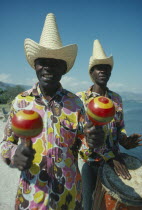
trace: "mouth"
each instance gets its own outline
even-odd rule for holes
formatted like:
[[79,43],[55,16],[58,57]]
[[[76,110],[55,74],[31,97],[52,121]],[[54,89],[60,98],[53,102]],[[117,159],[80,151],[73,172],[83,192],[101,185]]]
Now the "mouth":
[[105,75],[100,75],[99,78],[102,79],[106,79],[109,78]]
[[42,78],[44,81],[53,80],[53,77],[55,77],[51,74],[42,74],[42,76],[41,74]]

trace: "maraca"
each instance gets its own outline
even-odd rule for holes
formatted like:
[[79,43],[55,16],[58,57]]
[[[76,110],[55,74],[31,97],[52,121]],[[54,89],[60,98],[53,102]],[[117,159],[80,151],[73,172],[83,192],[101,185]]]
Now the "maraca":
[[26,138],[26,145],[28,146],[30,145],[30,141],[29,141],[31,137],[34,137],[40,134],[43,128],[43,122],[41,116],[36,112],[32,110],[20,110],[13,116],[12,121],[12,129],[17,136],[21,137]]
[[102,96],[97,96],[99,97],[96,97],[89,102],[87,108],[87,113],[88,117],[94,124],[95,125],[104,125],[109,123],[113,118],[115,114],[115,108],[114,104],[112,100],[106,97]]

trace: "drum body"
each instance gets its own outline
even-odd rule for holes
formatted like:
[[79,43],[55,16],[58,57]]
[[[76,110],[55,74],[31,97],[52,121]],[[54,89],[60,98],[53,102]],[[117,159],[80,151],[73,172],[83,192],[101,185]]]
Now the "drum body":
[[131,176],[131,180],[127,180],[122,178],[122,177],[117,176],[111,167],[106,163],[100,168],[98,175],[97,183],[96,188],[94,192],[93,199],[93,205],[92,209],[95,210],[142,210],[142,162],[135,157],[127,155],[128,154],[122,154],[123,158]]

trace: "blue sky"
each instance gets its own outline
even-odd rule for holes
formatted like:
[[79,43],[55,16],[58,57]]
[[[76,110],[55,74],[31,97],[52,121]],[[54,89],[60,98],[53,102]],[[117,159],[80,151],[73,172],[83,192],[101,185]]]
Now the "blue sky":
[[68,1],[62,0],[39,0],[9,1],[11,0],[1,2],[0,23],[1,29],[0,44],[1,48],[0,57],[0,81],[17,84],[32,85],[36,80],[36,76],[34,71],[28,64],[25,57],[23,44],[26,37],[38,42],[41,34],[46,15],[51,12],[55,14],[63,45],[78,44],[78,53],[75,64],[70,72],[62,78],[62,83],[64,87],[75,92],[87,89],[92,83],[90,80],[88,73],[88,67],[89,59],[92,54],[93,40],[99,39],[107,55],[107,56],[114,55],[114,66],[111,78],[108,84],[109,88],[115,91],[121,91],[142,92],[142,11],[142,0],[95,0],[72,0]]

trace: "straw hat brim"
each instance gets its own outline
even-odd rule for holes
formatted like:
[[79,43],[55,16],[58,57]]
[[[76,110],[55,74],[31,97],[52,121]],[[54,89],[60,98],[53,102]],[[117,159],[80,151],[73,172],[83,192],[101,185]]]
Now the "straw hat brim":
[[108,57],[103,59],[97,59],[92,56],[90,57],[89,66],[89,74],[92,81],[94,82],[94,81],[91,76],[90,71],[93,66],[101,64],[107,64],[111,66],[113,69],[113,63],[114,65],[113,60],[113,56]]
[[35,69],[34,65],[34,61],[38,58],[49,58],[60,59],[66,61],[67,65],[67,69],[66,73],[71,69],[74,64],[77,55],[77,51],[78,49],[76,44],[74,44],[62,47],[57,49],[53,49],[46,47],[44,47],[30,39],[25,39],[24,46],[26,57],[29,64],[33,69]]
[[89,66],[89,73],[91,69],[91,68],[96,65],[103,64],[107,64],[111,66],[113,69],[113,56],[112,56],[105,58],[101,59],[97,59],[92,56],[90,57]]

